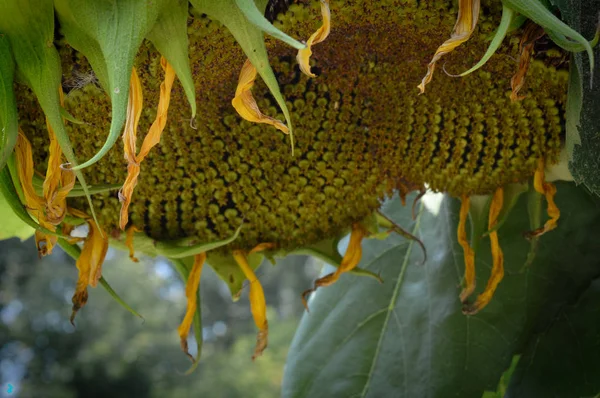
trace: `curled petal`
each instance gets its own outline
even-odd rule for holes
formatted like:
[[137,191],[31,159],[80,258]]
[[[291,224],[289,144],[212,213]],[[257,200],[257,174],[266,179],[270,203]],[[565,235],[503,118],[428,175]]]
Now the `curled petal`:
[[[76,312],[85,305],[87,298],[87,286],[96,287],[101,275],[102,267],[108,248],[108,236],[104,234],[99,226],[93,219],[86,217],[86,220],[89,226],[89,232],[84,242],[83,247],[76,264],[79,274],[75,293],[73,297],[73,310],[71,318],[72,323]],[[74,212],[70,210],[71,214],[78,216],[86,215],[79,212]]]
[[554,200],[554,197],[556,193],[556,187],[553,183],[545,182],[545,165],[544,161],[540,159],[538,163],[538,167],[534,176],[534,189],[545,196],[547,203],[547,212],[550,219],[541,227],[533,231],[526,233],[526,237],[529,239],[540,236],[556,228],[558,219],[560,218],[560,212]]
[[467,238],[466,227],[466,222],[470,207],[470,197],[466,195],[461,198],[461,204],[458,228],[457,237],[459,243],[463,249],[465,265],[465,286],[460,294],[460,299],[462,303],[465,303],[470,295],[472,294],[475,289],[475,255],[474,251],[471,247]]
[[151,149],[160,142],[161,135],[166,125],[172,87],[175,77],[175,72],[171,66],[164,57],[161,57],[161,65],[165,74],[164,80],[161,84],[160,89],[160,95],[156,118],[150,128],[142,144],[142,147],[137,155],[135,146],[136,142],[137,126],[143,105],[143,101],[140,81],[134,68],[132,74],[130,94],[128,106],[126,126],[123,137],[125,148],[125,157],[128,162],[128,173],[124,184],[119,193],[119,198],[122,203],[120,215],[120,227],[123,231],[128,222],[128,210],[140,171],[140,164],[148,154]]
[[143,105],[142,87],[136,70],[133,68],[130,81],[130,86],[127,111],[127,117],[125,127],[123,134],[124,152],[124,157],[128,163],[128,173],[124,184],[119,193],[119,199],[122,204],[120,216],[120,227],[123,231],[128,221],[128,208],[130,203],[134,188],[137,184],[137,181],[140,169],[136,157],[136,149],[137,129]]
[[[44,202],[43,198],[39,197],[34,189],[33,182],[34,169],[31,144],[25,136],[23,132],[19,129],[15,150],[18,175],[23,192],[26,207],[29,213],[36,219],[41,226],[51,231],[56,231],[56,226],[47,220],[44,210]],[[38,254],[41,257],[52,253],[53,246],[57,243],[57,236],[48,235],[36,230],[35,237]]]
[[352,227],[349,244],[345,254],[339,266],[336,271],[316,280],[313,288],[305,291],[302,295],[302,300],[305,307],[308,311],[307,296],[318,289],[317,288],[331,285],[337,281],[343,273],[351,271],[357,266],[361,259],[362,255],[362,249],[361,242],[368,234],[366,229],[362,225],[355,223]]
[[240,73],[235,95],[232,101],[233,106],[241,117],[251,122],[268,124],[273,126],[286,134],[290,133],[288,127],[280,121],[274,118],[265,115],[260,111],[251,91],[257,76],[257,71],[250,61],[246,60]]
[[331,14],[328,0],[321,0],[321,11],[323,23],[321,27],[311,35],[306,44],[306,48],[299,50],[297,56],[297,61],[302,72],[313,78],[316,77],[311,71],[309,63],[310,57],[312,54],[311,46],[319,43],[325,40],[329,35],[331,27]]
[[127,229],[126,234],[126,239],[125,243],[129,251],[129,258],[134,262],[139,262],[139,261],[135,256],[135,254],[133,240],[135,232],[140,232],[140,231],[137,227],[133,226],[132,226]]
[[493,264],[490,278],[484,291],[477,298],[473,305],[466,306],[463,310],[464,313],[472,315],[476,313],[486,306],[491,300],[498,285],[503,278],[504,274],[503,262],[504,260],[503,253],[500,247],[496,225],[503,206],[504,198],[503,188],[501,187],[496,190],[491,203],[488,217],[488,229],[491,231],[489,235],[491,244],[491,249]]
[[522,88],[525,82],[525,77],[529,68],[535,42],[545,35],[544,29],[532,22],[529,22],[525,28],[520,41],[519,58],[517,71],[511,79],[511,95],[510,97],[511,101],[518,101],[523,99],[524,97],[519,95],[519,92]]
[[252,315],[259,332],[257,336],[257,342],[254,353],[252,357],[253,360],[262,354],[268,343],[268,324],[266,312],[266,302],[262,286],[248,262],[246,253],[240,250],[235,250],[233,253],[233,257],[249,282],[249,298]]
[[[60,167],[63,162],[62,157],[62,150],[50,123],[46,119],[46,124],[50,141],[49,148],[49,156],[48,165],[45,178],[43,184],[43,193],[45,204],[45,209],[47,218],[50,223],[56,225],[60,224],[66,215],[67,209],[67,204],[66,202],[67,196],[74,186],[75,182],[75,175],[71,170],[63,169]],[[59,95],[61,107],[64,105],[63,100],[64,97],[62,87],[59,87]]]
[[457,47],[468,40],[476,27],[478,19],[480,6],[480,0],[459,0],[459,10],[457,20],[450,39],[446,40],[436,51],[432,59],[428,65],[427,72],[418,87],[423,94],[425,91],[425,87],[432,79],[437,61],[443,56],[451,52]]
[[164,72],[164,80],[161,84],[160,89],[160,94],[156,117],[143,141],[140,151],[136,156],[138,163],[142,162],[148,154],[151,149],[160,142],[161,135],[167,123],[168,110],[170,102],[171,92],[175,77],[175,71],[165,58],[161,56],[161,66]]
[[[178,332],[180,337],[181,347],[185,354],[195,363],[195,360],[188,351],[187,337],[197,308],[198,296],[198,290],[203,266],[206,260],[206,253],[202,253],[194,256],[194,263],[186,284],[186,290],[187,306],[186,313],[182,322],[178,328]],[[197,339],[202,338],[202,336],[196,336]]]

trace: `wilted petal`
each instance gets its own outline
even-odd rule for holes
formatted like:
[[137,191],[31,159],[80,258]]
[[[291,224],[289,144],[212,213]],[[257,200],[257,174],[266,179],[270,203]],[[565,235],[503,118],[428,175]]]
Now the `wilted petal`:
[[125,243],[129,251],[129,258],[134,262],[139,262],[139,260],[135,257],[134,246],[133,241],[135,232],[139,232],[140,231],[137,227],[133,226],[132,226],[127,229],[126,234],[126,239]]
[[241,70],[235,96],[232,101],[233,106],[241,117],[251,122],[268,124],[273,126],[286,134],[290,133],[288,127],[280,121],[274,118],[265,115],[260,111],[251,91],[257,76],[257,71],[250,61],[246,60]]
[[463,249],[465,266],[465,286],[460,294],[460,299],[462,303],[466,302],[468,298],[473,292],[475,288],[475,254],[468,241],[466,230],[466,223],[470,207],[470,197],[466,195],[461,198],[461,204],[457,236],[458,241]]
[[493,264],[490,278],[484,291],[477,298],[474,304],[466,306],[463,310],[464,313],[472,315],[476,313],[486,306],[491,300],[498,285],[503,278],[504,274],[503,262],[504,260],[503,253],[499,244],[498,234],[496,228],[499,216],[503,206],[504,198],[503,188],[501,187],[496,190],[491,203],[488,217],[488,230],[492,231],[489,235],[490,239]]
[[[56,226],[48,221],[44,212],[44,199],[38,196],[33,186],[33,179],[34,171],[32,151],[30,143],[21,130],[19,129],[15,150],[18,175],[23,192],[26,207],[28,211],[38,222],[43,227],[51,231],[56,231]],[[57,240],[56,236],[48,235],[39,231],[35,231],[35,237],[38,254],[41,257],[50,254]]]
[[143,105],[143,97],[141,84],[137,73],[134,67],[131,74],[126,123],[123,134],[124,152],[124,157],[128,163],[128,173],[124,184],[119,193],[119,199],[122,203],[120,218],[120,226],[123,231],[128,221],[128,207],[130,203],[132,194],[137,181],[140,169],[136,157],[136,149],[137,129]]
[[436,51],[431,61],[428,65],[427,73],[418,87],[423,94],[425,90],[425,87],[432,79],[436,64],[442,56],[451,52],[457,47],[468,40],[476,27],[478,19],[480,6],[480,0],[459,0],[459,10],[456,24],[455,24],[451,38],[444,42]]
[[361,260],[362,254],[362,249],[361,242],[368,234],[366,229],[358,223],[353,224],[349,243],[345,254],[339,266],[336,271],[316,280],[313,288],[305,291],[302,296],[303,304],[308,311],[307,300],[307,296],[311,293],[315,291],[320,287],[329,286],[336,282],[343,273],[348,272],[355,268]]
[[310,37],[306,44],[306,48],[299,50],[297,56],[297,61],[302,72],[311,77],[317,77],[311,71],[309,61],[312,54],[311,46],[319,43],[325,40],[329,35],[331,27],[331,15],[328,0],[321,0],[321,10],[323,21],[322,26],[315,32]]
[[554,200],[554,197],[557,191],[554,184],[545,181],[545,162],[540,159],[538,163],[538,167],[534,176],[534,189],[545,196],[547,203],[547,212],[550,219],[541,227],[533,231],[527,233],[526,235],[529,239],[540,236],[556,228],[558,219],[560,218],[560,212]]
[[[268,323],[266,313],[266,302],[263,289],[261,284],[254,272],[248,263],[246,253],[240,250],[233,250],[233,257],[249,282],[249,298],[252,315],[259,332],[257,336],[257,342],[254,353],[252,357],[253,360],[262,354],[268,343]],[[255,250],[254,252],[261,251],[259,250]]]
[[69,209],[70,213],[78,217],[85,216],[87,222],[89,226],[89,231],[78,259],[77,258],[76,264],[79,274],[75,293],[72,299],[73,303],[73,311],[71,317],[71,322],[73,322],[76,312],[86,304],[88,295],[87,292],[87,286],[96,287],[101,275],[102,267],[108,248],[108,236],[104,234],[96,222],[83,213]]
[[161,57],[161,65],[165,74],[164,80],[160,87],[160,95],[156,118],[143,141],[142,147],[137,155],[135,149],[137,126],[143,103],[140,83],[135,68],[132,74],[130,96],[128,107],[128,115],[123,138],[125,146],[126,153],[125,157],[128,161],[128,173],[124,184],[119,193],[119,197],[122,203],[120,215],[120,227],[123,231],[128,222],[128,208],[131,202],[133,192],[136,186],[140,170],[140,164],[148,154],[151,149],[160,142],[161,135],[166,125],[172,87],[175,77],[175,72],[171,66],[164,57]]
[[[74,186],[76,178],[73,172],[67,169],[63,169],[60,167],[63,162],[62,157],[62,150],[50,123],[46,119],[46,124],[50,141],[49,148],[49,159],[45,179],[43,185],[43,192],[45,204],[45,209],[47,220],[54,225],[60,224],[66,215],[67,207],[66,199],[69,193]],[[64,95],[61,86],[59,88],[60,105],[64,105],[63,99]]]
[[518,94],[525,82],[525,77],[528,71],[535,42],[545,35],[544,29],[532,22],[529,22],[525,28],[520,42],[519,51],[519,58],[517,71],[511,79],[511,101],[518,101],[523,99],[524,97]]
[[[186,286],[187,310],[184,319],[178,328],[178,332],[180,337],[181,347],[187,356],[195,363],[194,359],[188,351],[187,337],[197,308],[198,290],[200,282],[201,274],[204,263],[206,260],[206,253],[200,253],[202,254],[195,255],[193,267],[189,274]],[[197,339],[201,339],[203,336],[196,336]]]

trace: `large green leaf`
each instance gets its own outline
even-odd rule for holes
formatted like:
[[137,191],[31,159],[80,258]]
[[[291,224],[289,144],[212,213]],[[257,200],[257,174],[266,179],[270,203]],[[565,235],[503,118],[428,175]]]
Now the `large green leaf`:
[[[576,182],[583,184],[596,194],[600,195],[600,131],[600,79],[600,67],[595,67],[592,77],[588,58],[585,54],[577,53],[572,56],[571,71],[567,115],[567,148],[571,151],[569,167]],[[560,10],[563,18],[570,26],[579,31],[587,38],[592,38],[596,30],[598,21],[598,10],[600,10],[600,0],[552,0]],[[596,64],[600,58],[600,47],[596,45],[594,49]]]
[[[573,185],[564,183],[558,186],[557,202],[563,213],[558,228],[540,239],[537,256],[529,267],[521,270],[529,251],[529,244],[521,234],[530,229],[527,211],[527,195],[521,195],[511,215],[499,231],[501,245],[504,251],[506,274],[491,303],[476,316],[463,316],[458,296],[464,268],[462,250],[456,241],[457,201],[445,199],[437,213],[423,208],[416,221],[411,221],[410,208],[402,208],[397,199],[385,203],[384,212],[400,225],[420,237],[428,249],[428,262],[420,266],[422,258],[414,243],[393,236],[384,241],[370,240],[363,243],[363,258],[359,266],[381,274],[384,281],[383,286],[370,279],[345,275],[332,287],[319,289],[309,304],[311,312],[304,315],[290,351],[283,384],[283,396],[288,397],[328,397],[333,396],[392,397],[481,397],[484,391],[495,391],[503,371],[509,368],[512,358],[527,347],[540,322],[545,322],[555,314],[559,303],[569,299],[572,292],[580,291],[600,270],[597,259],[600,254],[600,208],[596,200]],[[485,285],[490,267],[489,239],[483,238],[477,253],[477,281],[480,289]]]
[[551,321],[541,327],[539,333],[532,336],[526,350],[513,375],[506,397],[531,397],[535,396],[550,397],[588,397],[595,396],[600,390],[598,383],[600,372],[600,331],[599,315],[600,311],[600,278],[596,278],[590,285],[571,296],[571,300],[560,308]]

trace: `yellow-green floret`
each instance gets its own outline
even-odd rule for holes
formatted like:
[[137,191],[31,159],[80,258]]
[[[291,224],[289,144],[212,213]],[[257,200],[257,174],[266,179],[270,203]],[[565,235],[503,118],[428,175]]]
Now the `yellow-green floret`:
[[[272,64],[292,115],[296,143],[295,154],[291,155],[288,137],[272,127],[244,122],[230,105],[245,57],[225,28],[202,15],[189,16],[190,53],[199,113],[191,124],[189,105],[178,81],[174,86],[166,127],[159,144],[142,164],[139,182],[130,207],[130,222],[158,241],[196,235],[201,242],[225,239],[244,223],[241,234],[231,247],[247,250],[262,242],[272,242],[283,248],[297,248],[340,233],[356,222],[365,218],[380,206],[380,200],[400,186],[420,187],[427,183],[431,189],[457,196],[493,193],[498,186],[531,179],[540,160],[556,162],[561,145],[568,73],[555,67],[563,59],[547,52],[532,62],[519,103],[510,101],[510,80],[518,65],[520,30],[510,35],[496,55],[483,68],[463,79],[449,76],[467,70],[481,58],[499,21],[501,4],[497,1],[483,2],[479,24],[471,39],[441,61],[435,75],[422,96],[417,88],[434,51],[451,33],[458,12],[451,1],[394,1],[349,0],[332,2],[333,27],[325,45],[315,46],[312,58],[318,77],[311,80],[298,71],[294,50],[274,41],[268,41]],[[67,46],[61,46],[66,110],[84,124],[67,125],[78,159],[90,159],[103,144],[110,122],[110,100],[97,84],[85,59]],[[162,72],[159,53],[147,41],[139,52],[135,64],[143,85],[144,107],[138,131],[138,147],[156,114]],[[36,169],[45,170],[47,137],[43,117],[31,93],[21,86],[17,89],[21,127],[34,145]],[[319,18],[318,3],[301,1],[276,18],[276,24],[295,37],[307,38],[316,29]],[[90,184],[121,184],[127,174],[122,145],[117,145],[97,164],[83,171]],[[108,231],[118,230],[120,204],[115,191],[92,197],[100,222]],[[252,91],[262,112],[283,119],[262,81]],[[72,200],[70,205],[86,209],[84,200]]]

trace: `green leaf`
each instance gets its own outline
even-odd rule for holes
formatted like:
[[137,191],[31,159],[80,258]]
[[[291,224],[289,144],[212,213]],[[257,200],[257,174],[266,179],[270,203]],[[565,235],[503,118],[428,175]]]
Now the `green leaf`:
[[198,243],[198,238],[194,237],[185,238],[175,241],[160,241],[156,242],[156,253],[171,259],[188,257],[213,250],[231,243],[239,236],[242,226],[240,226],[231,237],[219,241]]
[[[131,313],[139,318],[144,319],[140,314],[131,307],[119,296],[105,279],[102,275],[99,281],[101,285],[109,294],[116,301],[124,308]],[[75,260],[78,259],[81,252],[81,249],[76,245],[68,243],[65,239],[59,237],[58,245],[71,257]]]
[[[78,164],[62,119],[59,92],[61,84],[62,74],[59,56],[57,51],[53,44],[54,36],[54,14],[51,0],[5,0],[0,3],[0,31],[5,33],[10,43],[19,74],[25,81],[35,94],[42,108],[49,123],[53,128],[57,140],[66,159],[73,167]],[[97,219],[83,174],[79,171],[75,171],[76,176],[85,192],[93,218]]]
[[165,0],[155,0],[151,2],[144,0],[115,1],[111,0],[56,0],[55,5],[61,27],[68,43],[87,57],[100,82],[111,98],[112,116],[109,134],[102,148],[89,160],[71,169],[78,170],[88,167],[100,160],[112,147],[118,139],[126,118],[130,79],[135,56],[144,38],[154,25],[159,13],[164,8]]
[[0,215],[2,222],[0,226],[0,240],[8,239],[14,237],[16,237],[23,241],[31,237],[35,233],[35,229],[26,223],[15,213],[5,197],[3,193],[4,189],[0,189]]
[[[584,185],[595,194],[600,195],[600,140],[600,114],[598,110],[600,106],[600,68],[594,68],[594,73],[590,72],[590,66],[588,58],[579,53],[572,56],[566,114],[566,143],[569,154],[569,168],[576,182]],[[585,0],[554,0],[564,19],[570,26],[580,31],[586,36],[592,36],[596,30],[598,21],[598,9],[600,9],[600,1],[596,0],[589,1]],[[597,60],[600,56],[600,49],[597,45],[594,49]],[[594,81],[592,88],[583,82]]]
[[505,398],[507,388],[513,374],[518,364],[520,359],[520,355],[515,355],[512,360],[510,367],[503,373],[498,384],[498,386],[495,392],[485,391],[482,398]]
[[187,28],[188,10],[188,0],[166,0],[165,7],[165,11],[160,14],[153,28],[147,35],[147,39],[151,41],[157,49],[167,60],[173,68],[181,83],[191,107],[192,111],[192,119],[196,114],[196,105],[195,88],[190,66],[188,48],[189,46]]
[[478,63],[468,70],[460,74],[461,77],[465,76],[475,71],[484,65],[495,53],[502,43],[504,39],[509,31],[514,21],[515,17],[514,12],[503,3],[502,17],[500,23],[494,36],[486,52]]
[[16,143],[18,132],[18,120],[16,104],[13,88],[14,68],[14,64],[9,45],[8,38],[0,33],[0,170],[3,169]]
[[[597,259],[600,254],[600,207],[597,200],[572,184],[560,183],[556,202],[563,213],[557,229],[541,237],[538,255],[530,267],[520,272],[529,250],[529,244],[521,235],[529,229],[526,195],[522,195],[498,235],[505,257],[505,276],[490,304],[475,316],[463,315],[458,297],[464,270],[463,253],[456,239],[459,207],[457,201],[445,199],[439,209],[424,202],[432,210],[422,209],[416,221],[412,220],[410,208],[402,208],[397,199],[386,202],[382,210],[398,224],[407,227],[425,243],[429,254],[427,263],[420,267],[421,257],[414,243],[392,235],[386,241],[368,240],[363,242],[362,267],[382,274],[383,286],[369,279],[345,275],[335,285],[317,290],[310,304],[311,312],[304,315],[290,350],[283,383],[283,397],[329,397],[333,396],[398,397],[446,396],[481,397],[484,391],[495,390],[504,371],[508,369],[514,356],[530,347],[532,333],[556,314],[556,309],[600,273]],[[488,237],[481,240],[476,258],[477,280],[480,292],[488,278],[491,260]],[[600,380],[595,378],[596,392],[600,389]],[[542,393],[528,396],[549,396]],[[555,357],[556,366],[562,362]]]
[[284,42],[298,50],[306,48],[306,45],[292,38],[272,25],[264,16],[264,7],[260,11],[254,0],[235,0],[235,2],[240,11],[244,14],[248,21],[264,32]]
[[246,16],[235,3],[236,0],[222,0],[218,1],[208,0],[190,0],[192,4],[199,12],[207,14],[211,17],[216,19],[225,25],[232,34],[269,89],[284,114],[289,130],[290,143],[293,156],[294,150],[294,143],[293,130],[290,113],[279,87],[277,80],[269,62],[262,30],[248,20]]
[[532,337],[511,379],[506,397],[590,397],[595,395],[599,390],[598,374],[600,375],[600,331],[599,311],[600,295],[600,272],[595,280],[570,296],[568,302],[562,304],[553,318],[539,328]]

